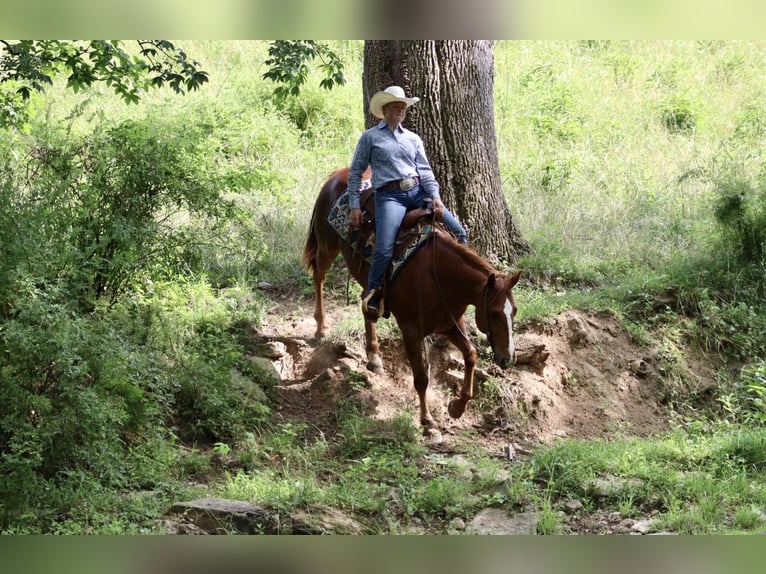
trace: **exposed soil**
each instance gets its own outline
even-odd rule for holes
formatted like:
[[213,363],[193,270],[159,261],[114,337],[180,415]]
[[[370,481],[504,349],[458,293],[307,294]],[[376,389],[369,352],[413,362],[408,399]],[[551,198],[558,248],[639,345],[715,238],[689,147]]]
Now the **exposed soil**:
[[[460,419],[451,419],[446,406],[462,381],[462,356],[442,337],[429,338],[426,345],[431,371],[429,406],[443,433],[440,450],[480,449],[496,454],[509,444],[525,447],[549,443],[558,437],[594,438],[621,435],[647,436],[668,428],[668,398],[693,391],[704,394],[714,381],[713,369],[700,360],[690,364],[677,357],[667,357],[654,348],[638,345],[613,315],[569,310],[545,322],[528,322],[517,325],[516,349],[542,344],[550,354],[543,365],[518,365],[505,372],[481,358],[479,379],[489,377],[489,382],[478,381],[477,395]],[[358,372],[355,398],[366,405],[366,414],[377,419],[389,419],[409,407],[413,414],[413,423],[418,424],[418,399],[412,384],[412,375],[396,330],[388,329],[389,335],[379,335],[385,372],[381,376],[366,370],[363,323],[358,307],[328,300],[327,312],[331,335],[323,341],[314,340],[313,300],[287,300],[272,305],[258,334],[263,341],[283,343],[285,354],[272,360],[282,382],[279,386],[278,413],[285,421],[304,422],[329,435],[336,433],[339,402],[349,395],[349,372]],[[479,333],[474,329],[471,337],[480,344]]]
[[[707,361],[659,344],[638,345],[614,315],[570,310],[546,321],[526,321],[516,326],[517,356],[526,349],[543,349],[544,362],[518,364],[505,372],[481,357],[477,371],[477,394],[460,419],[451,419],[446,407],[463,380],[463,361],[458,351],[442,337],[427,338],[425,347],[430,368],[429,407],[442,432],[438,439],[424,435],[421,439],[438,457],[482,453],[507,460],[527,455],[537,446],[550,444],[558,438],[601,438],[653,435],[669,428],[670,403],[692,396],[704,400],[715,383],[714,369]],[[326,296],[327,320],[331,335],[320,341],[314,340],[315,327],[312,298],[276,297],[254,339],[254,354],[265,368],[273,369],[280,382],[276,385],[276,415],[285,423],[306,424],[308,433],[322,434],[331,442],[341,433],[340,416],[350,401],[362,406],[364,416],[384,421],[411,411],[413,424],[419,425],[418,399],[412,383],[412,377],[393,318],[378,323],[384,374],[367,371],[362,316],[357,304]],[[602,511],[572,513],[562,506],[564,532],[590,534],[636,533],[645,522],[625,521],[618,513]],[[470,338],[480,347],[487,345],[469,319]]]

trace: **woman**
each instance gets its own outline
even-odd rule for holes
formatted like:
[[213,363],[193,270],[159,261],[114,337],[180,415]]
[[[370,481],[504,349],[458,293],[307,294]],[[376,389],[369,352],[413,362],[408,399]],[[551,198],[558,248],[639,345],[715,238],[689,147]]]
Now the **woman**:
[[362,308],[368,320],[376,321],[380,313],[383,276],[392,258],[395,239],[402,221],[407,211],[422,206],[426,199],[431,199],[435,214],[442,219],[461,243],[466,243],[466,231],[451,212],[445,207],[440,197],[440,189],[425,153],[422,140],[418,135],[402,126],[408,107],[419,101],[417,97],[407,98],[400,86],[391,86],[372,95],[369,107],[370,114],[382,120],[379,124],[365,131],[360,138],[350,166],[348,184],[352,223],[355,228],[361,225],[361,211],[359,203],[359,192],[363,171],[372,166],[372,185],[375,189],[375,220],[376,242],[374,255]]

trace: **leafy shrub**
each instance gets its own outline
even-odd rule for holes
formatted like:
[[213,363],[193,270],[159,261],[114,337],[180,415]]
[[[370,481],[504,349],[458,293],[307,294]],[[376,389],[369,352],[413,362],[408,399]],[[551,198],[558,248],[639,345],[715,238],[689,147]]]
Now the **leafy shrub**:
[[543,98],[536,113],[532,116],[531,120],[534,131],[541,137],[552,137],[562,141],[569,141],[575,139],[582,131],[582,122],[575,109],[573,96],[570,89],[564,85],[555,85]]
[[34,500],[44,492],[46,481],[64,478],[73,472],[99,475],[104,483],[115,485],[121,482],[119,470],[123,435],[129,416],[123,389],[117,389],[107,372],[92,369],[92,360],[111,351],[93,329],[90,320],[73,314],[67,306],[50,302],[46,293],[38,290],[33,297],[27,297],[15,309],[14,317],[5,320],[0,337],[0,344],[4,351],[0,359],[1,386],[0,391],[0,473],[0,524],[28,504],[34,507]]
[[720,185],[717,191],[718,197],[715,206],[715,216],[722,229],[730,251],[744,263],[762,263],[766,254],[766,185],[761,184],[759,188],[755,189],[747,182],[740,180],[729,180]]
[[212,158],[205,154],[205,132],[190,126],[178,126],[145,120],[124,122],[114,127],[99,125],[94,132],[83,137],[67,136],[52,131],[38,135],[31,153],[34,177],[29,180],[32,194],[18,194],[19,211],[34,229],[38,243],[36,256],[31,259],[35,274],[44,278],[54,276],[63,278],[70,288],[69,296],[91,311],[98,298],[107,296],[111,301],[153,275],[160,267],[164,270],[177,264],[179,245],[190,238],[177,233],[180,221],[189,214],[200,212],[211,218],[227,215],[227,203],[222,200],[219,186],[207,167]]
[[663,101],[660,106],[660,119],[664,128],[670,132],[676,134],[688,135],[693,133],[697,129],[699,118],[699,112],[698,107],[693,99],[686,95],[682,94],[676,94]]
[[[766,362],[761,360],[742,368],[741,376],[734,390],[734,397],[728,399],[726,405],[733,414],[751,424],[766,425]],[[762,467],[765,460],[763,456],[764,443],[760,440],[759,449],[759,456],[747,462],[755,462]]]

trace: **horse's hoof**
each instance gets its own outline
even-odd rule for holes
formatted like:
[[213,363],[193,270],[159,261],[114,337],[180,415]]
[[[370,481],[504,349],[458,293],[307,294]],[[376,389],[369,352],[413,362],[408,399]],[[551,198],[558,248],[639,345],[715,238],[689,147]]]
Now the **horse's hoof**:
[[381,358],[376,355],[367,362],[366,368],[371,371],[375,373],[380,375],[384,374],[383,364]]
[[456,419],[461,417],[465,410],[465,404],[456,399],[454,399],[449,402],[448,407],[448,412],[451,417]]

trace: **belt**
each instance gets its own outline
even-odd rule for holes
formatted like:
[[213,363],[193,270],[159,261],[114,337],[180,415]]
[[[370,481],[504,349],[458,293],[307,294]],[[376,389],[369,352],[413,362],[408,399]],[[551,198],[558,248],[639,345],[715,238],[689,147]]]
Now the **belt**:
[[377,189],[380,191],[388,191],[397,190],[408,191],[412,189],[417,186],[420,182],[419,178],[415,176],[388,182],[379,188]]

